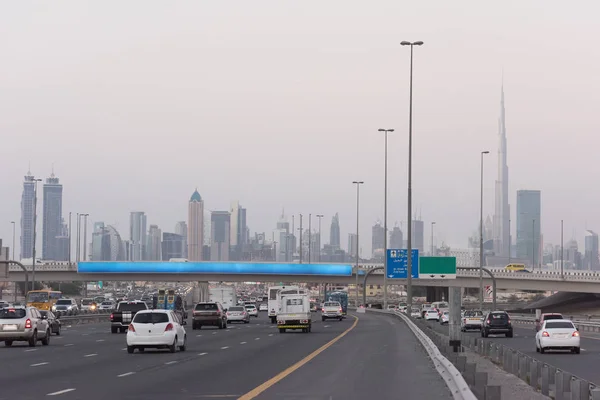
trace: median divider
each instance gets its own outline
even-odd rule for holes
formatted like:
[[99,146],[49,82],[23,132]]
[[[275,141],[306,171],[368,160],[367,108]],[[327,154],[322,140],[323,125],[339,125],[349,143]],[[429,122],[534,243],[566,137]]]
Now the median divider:
[[109,322],[110,313],[97,313],[95,314],[84,314],[74,315],[68,316],[70,315],[62,315],[58,317],[62,324],[68,323],[72,325],[76,325],[90,323]]

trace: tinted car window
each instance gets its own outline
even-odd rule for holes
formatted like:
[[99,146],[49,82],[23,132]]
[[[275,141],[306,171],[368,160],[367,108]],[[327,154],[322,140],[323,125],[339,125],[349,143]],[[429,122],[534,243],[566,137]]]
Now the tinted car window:
[[3,308],[5,309],[0,309],[0,319],[20,319],[25,317],[26,315],[26,310],[24,309],[17,309]]
[[153,323],[153,324],[160,323],[165,323],[169,322],[169,318],[167,314],[163,312],[156,313],[154,312],[152,313],[140,313],[136,314],[133,320],[134,323],[146,324]]
[[218,310],[218,308],[217,304],[213,303],[203,303],[201,304],[197,304],[195,308],[196,311],[211,311]]
[[146,310],[147,308],[146,304],[144,303],[123,303],[119,304],[118,309],[120,311],[127,311],[136,312],[142,310]]
[[545,315],[543,318],[544,321],[550,320],[563,319],[563,316],[561,315]]
[[496,314],[490,314],[490,318],[494,320],[504,320],[508,319],[508,318],[507,314],[502,313],[498,313]]
[[57,300],[56,304],[59,305],[71,305],[72,303],[72,301],[70,300],[60,299],[62,300]]
[[240,311],[244,311],[244,307],[234,306],[235,307],[230,307],[229,311],[240,312]]
[[545,328],[548,329],[575,329],[574,325],[570,322],[550,322],[546,323]]

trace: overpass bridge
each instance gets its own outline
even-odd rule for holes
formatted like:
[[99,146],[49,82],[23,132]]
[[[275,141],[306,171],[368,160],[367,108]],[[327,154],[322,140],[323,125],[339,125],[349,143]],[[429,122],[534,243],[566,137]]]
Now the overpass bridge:
[[[175,282],[209,281],[216,282],[242,282],[246,281],[267,282],[292,282],[356,284],[355,267],[349,264],[327,264],[323,263],[303,264],[257,263],[234,263],[196,262],[182,263],[156,262],[82,262],[78,263],[53,263],[36,266],[35,276],[38,281],[140,281]],[[548,271],[537,271],[526,273],[508,271],[501,269],[492,269],[495,276],[497,289],[557,291],[584,293],[600,293],[600,274],[595,272],[567,271],[562,276],[560,272]],[[413,286],[479,288],[479,272],[475,270],[457,270],[456,279],[413,279]],[[8,277],[0,276],[0,281],[26,281],[26,275],[19,266],[9,266]],[[383,271],[374,271],[369,277],[368,284],[383,284]],[[383,266],[383,264],[359,264],[359,282],[362,283],[364,271]],[[406,279],[388,279],[388,284],[402,285],[406,283]],[[491,285],[491,280],[484,275],[484,285]],[[25,266],[31,279],[31,266]]]

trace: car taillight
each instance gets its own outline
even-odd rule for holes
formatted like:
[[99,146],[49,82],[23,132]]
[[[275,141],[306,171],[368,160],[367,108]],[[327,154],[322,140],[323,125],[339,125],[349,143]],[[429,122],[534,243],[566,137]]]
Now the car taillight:
[[547,331],[543,331],[542,336],[547,337],[549,337],[550,336],[548,332]]
[[165,331],[165,332],[170,331],[174,330],[173,329],[173,325],[174,324],[170,323],[166,326]]
[[466,323],[466,318],[463,318],[463,323],[467,324]]
[[339,308],[339,312],[342,312],[343,311],[342,308]]
[[32,324],[30,319],[27,319],[25,322],[25,327],[26,329],[30,329],[32,328]]
[[489,318],[486,322],[487,324],[491,324],[491,320]]
[[110,320],[112,321],[114,319],[114,315],[112,312],[110,315]]
[[218,310],[216,313],[217,316],[220,316],[221,314],[220,310],[219,312]]
[[572,334],[572,337],[579,337],[580,335],[578,331],[574,331]]
[[133,324],[131,324],[128,326],[128,330],[131,332],[135,332],[135,329]]

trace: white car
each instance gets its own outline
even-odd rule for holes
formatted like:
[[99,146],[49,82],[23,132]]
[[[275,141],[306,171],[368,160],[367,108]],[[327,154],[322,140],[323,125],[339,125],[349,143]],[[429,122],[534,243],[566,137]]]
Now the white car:
[[410,314],[411,317],[414,318],[421,319],[422,317],[422,316],[421,312],[419,308],[412,308],[412,310]]
[[536,352],[544,353],[547,350],[569,350],[573,353],[578,354],[580,353],[580,334],[574,324],[569,320],[548,320],[543,323],[540,330],[536,334]]
[[445,324],[448,324],[449,322],[449,311],[444,311],[440,317],[439,321],[441,325]]
[[131,354],[137,349],[142,352],[147,348],[163,348],[168,349],[172,353],[176,352],[177,348],[181,351],[186,351],[187,338],[185,329],[179,322],[179,318],[170,310],[142,310],[137,312],[128,328],[127,335],[127,351]]
[[268,305],[265,303],[261,303],[259,307],[259,311],[268,311]]
[[429,309],[425,312],[424,317],[426,321],[428,321],[432,320],[439,321],[439,314],[437,310],[435,309]]
[[258,317],[258,310],[254,304],[246,304],[245,307],[246,310],[250,316]]

